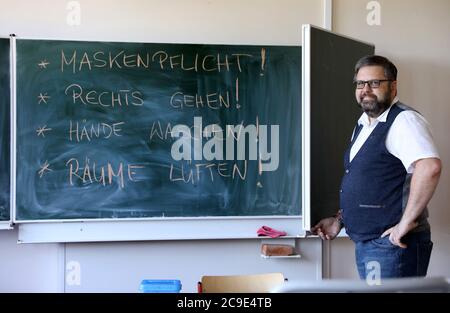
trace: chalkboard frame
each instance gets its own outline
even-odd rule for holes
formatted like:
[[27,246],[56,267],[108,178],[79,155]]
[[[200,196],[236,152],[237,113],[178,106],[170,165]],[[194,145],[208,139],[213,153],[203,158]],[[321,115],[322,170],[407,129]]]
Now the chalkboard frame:
[[[110,219],[112,218],[80,219],[24,220],[16,218],[16,171],[17,161],[16,148],[17,140],[16,136],[17,116],[17,93],[15,83],[12,89],[11,127],[12,131],[11,150],[11,192],[12,222],[18,225],[18,243],[79,242],[116,241],[167,240],[225,239],[260,239],[256,233],[257,229],[264,225],[268,225],[272,228],[285,231],[288,235],[283,238],[304,238],[305,234],[301,227],[302,221],[302,215],[232,216],[206,217],[155,217]],[[16,38],[12,38],[11,44],[12,58],[12,79],[16,81]],[[82,40],[69,40],[73,41],[84,41]],[[19,39],[29,39],[23,37]]]

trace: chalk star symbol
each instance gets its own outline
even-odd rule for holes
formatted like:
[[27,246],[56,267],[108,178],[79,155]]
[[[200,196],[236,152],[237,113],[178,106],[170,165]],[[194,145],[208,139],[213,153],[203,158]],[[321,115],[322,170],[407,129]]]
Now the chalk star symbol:
[[44,59],[45,60],[41,60],[40,64],[39,62],[38,65],[41,69],[43,68],[47,68],[47,65],[51,64],[46,60]]
[[47,125],[45,125],[41,127],[36,130],[38,136],[43,135],[41,136],[45,137],[45,132],[48,131],[52,130],[51,128],[47,128]]
[[53,170],[49,168],[49,166],[47,159],[44,164],[45,165],[42,165],[40,170],[38,172],[41,179],[43,175],[46,171],[51,171]]
[[50,98],[52,98],[46,94],[48,93],[46,93],[42,94],[41,92],[37,98],[39,99],[38,104],[42,103],[40,102],[45,102],[43,103],[47,104],[47,100]]

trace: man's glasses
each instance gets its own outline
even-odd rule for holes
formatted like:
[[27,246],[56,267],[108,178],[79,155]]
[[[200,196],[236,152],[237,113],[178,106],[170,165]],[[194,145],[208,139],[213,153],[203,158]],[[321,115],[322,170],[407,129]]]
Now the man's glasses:
[[354,81],[355,85],[356,85],[356,89],[362,89],[365,87],[366,83],[369,84],[370,88],[374,89],[379,87],[381,83],[382,82],[387,81],[391,81],[393,80],[384,79],[382,80],[370,80],[366,81],[360,80]]

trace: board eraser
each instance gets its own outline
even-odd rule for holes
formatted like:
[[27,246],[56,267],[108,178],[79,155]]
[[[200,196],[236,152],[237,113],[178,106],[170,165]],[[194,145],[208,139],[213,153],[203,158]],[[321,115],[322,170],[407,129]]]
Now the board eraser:
[[263,244],[261,248],[261,252],[263,255],[270,256],[288,256],[294,254],[294,247],[290,245],[272,244]]

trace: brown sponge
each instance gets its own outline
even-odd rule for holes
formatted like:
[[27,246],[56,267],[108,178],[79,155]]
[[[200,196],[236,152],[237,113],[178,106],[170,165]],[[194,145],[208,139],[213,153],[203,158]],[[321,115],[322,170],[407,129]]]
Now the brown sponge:
[[266,256],[286,256],[294,254],[294,247],[290,245],[272,244],[263,244],[261,248],[261,253]]

